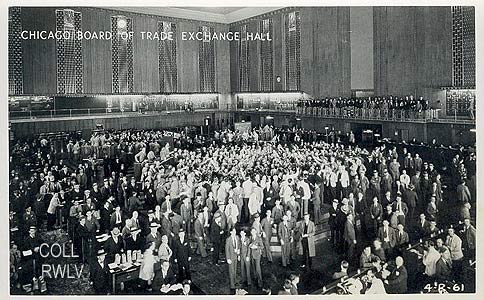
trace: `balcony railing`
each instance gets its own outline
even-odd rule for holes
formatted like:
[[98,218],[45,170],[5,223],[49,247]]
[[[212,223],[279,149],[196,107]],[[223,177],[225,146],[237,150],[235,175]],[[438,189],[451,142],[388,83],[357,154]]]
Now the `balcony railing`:
[[409,110],[383,109],[369,109],[353,107],[337,108],[307,107],[298,107],[296,113],[300,115],[307,115],[331,118],[356,119],[361,120],[397,121],[420,122],[426,122],[431,120],[434,118],[438,118],[437,111],[432,109],[419,111]]
[[30,119],[52,119],[57,118],[88,117],[117,116],[115,115],[128,116],[137,116],[141,114],[146,115],[154,115],[162,113],[194,112],[201,111],[211,111],[215,110],[228,111],[232,110],[232,106],[230,104],[216,107],[201,107],[193,109],[187,109],[181,106],[177,107],[166,107],[166,109],[149,110],[141,109],[136,111],[121,109],[119,107],[113,108],[100,108],[78,109],[64,109],[42,110],[13,111],[9,111],[9,120]]

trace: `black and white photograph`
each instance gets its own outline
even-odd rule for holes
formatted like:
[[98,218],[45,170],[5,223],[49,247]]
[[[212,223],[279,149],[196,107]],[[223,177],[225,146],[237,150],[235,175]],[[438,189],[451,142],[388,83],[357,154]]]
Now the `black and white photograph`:
[[5,137],[1,141],[8,154],[2,164],[9,224],[2,225],[8,263],[2,271],[5,293],[13,296],[214,295],[325,295],[446,294],[478,295],[478,271],[477,130],[476,47],[477,3],[419,6],[418,2],[343,6],[306,5],[250,6],[253,2],[210,6],[200,2],[185,6],[143,5],[142,0],[128,7],[100,1],[97,6],[83,6],[82,1],[65,1],[49,6],[16,4],[10,0],[8,8],[8,85]]

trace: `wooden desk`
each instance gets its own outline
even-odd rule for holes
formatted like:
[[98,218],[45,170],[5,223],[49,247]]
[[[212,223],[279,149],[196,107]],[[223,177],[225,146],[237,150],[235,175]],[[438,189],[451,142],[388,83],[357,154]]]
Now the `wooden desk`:
[[112,291],[112,295],[116,295],[116,288],[122,283],[128,282],[139,278],[140,267],[140,263],[136,262],[132,266],[125,270],[110,270],[111,279]]

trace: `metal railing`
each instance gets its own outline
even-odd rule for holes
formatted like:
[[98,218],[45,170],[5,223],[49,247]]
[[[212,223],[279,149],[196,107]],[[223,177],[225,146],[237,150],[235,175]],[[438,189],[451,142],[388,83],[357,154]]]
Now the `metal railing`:
[[438,117],[434,109],[420,111],[397,109],[376,109],[351,107],[337,108],[309,107],[297,107],[297,114],[302,115],[308,115],[325,117],[330,118],[356,119],[361,120],[397,121],[420,122],[426,122]]
[[222,105],[214,106],[200,107],[188,110],[184,106],[174,107],[165,107],[164,109],[150,110],[146,110],[142,108],[135,111],[122,109],[118,107],[114,108],[97,108],[75,109],[64,109],[42,110],[14,111],[9,111],[9,120],[30,119],[50,119],[66,117],[70,118],[74,117],[97,116],[119,115],[134,116],[142,114],[153,115],[165,112],[166,113],[186,112],[209,111],[217,110],[224,111],[229,111],[233,109],[232,105],[228,104],[221,106]]

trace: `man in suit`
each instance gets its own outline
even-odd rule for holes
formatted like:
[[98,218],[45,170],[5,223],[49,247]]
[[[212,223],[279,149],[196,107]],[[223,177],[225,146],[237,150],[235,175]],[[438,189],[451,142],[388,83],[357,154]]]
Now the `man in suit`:
[[464,243],[465,256],[469,258],[469,259],[473,259],[475,258],[476,234],[476,230],[474,226],[471,223],[469,218],[465,218],[467,219],[464,219],[464,227],[463,231]]
[[183,199],[183,203],[180,208],[180,212],[183,222],[182,220],[183,227],[186,233],[187,237],[190,237],[191,231],[191,224],[193,216],[193,210],[192,206],[190,202],[190,198],[187,197]]
[[269,262],[272,263],[272,253],[270,247],[270,240],[272,236],[272,230],[273,220],[271,216],[271,210],[267,210],[266,212],[266,216],[261,222],[262,234],[262,238],[264,245],[264,252]]
[[165,261],[161,261],[161,267],[159,270],[155,271],[155,277],[154,275],[152,286],[154,291],[158,292],[159,291],[164,294],[168,293],[171,286],[172,285],[176,283],[176,277],[172,267],[169,261],[163,260]]
[[371,246],[367,245],[364,249],[360,257],[360,268],[372,268],[379,264],[380,260],[381,261],[379,257],[371,252]]
[[108,238],[104,245],[104,248],[106,252],[106,263],[110,263],[114,262],[116,253],[117,254],[121,254],[121,250],[124,250],[124,244],[120,236],[120,231],[116,226],[111,232],[111,237]]
[[420,236],[418,237],[423,238],[429,235],[429,229],[430,225],[428,221],[427,222],[426,217],[424,213],[422,213],[421,215],[420,213],[417,229],[417,236]]
[[93,235],[95,235],[99,232],[100,228],[100,225],[98,221],[93,215],[93,211],[90,211],[90,210],[86,212],[86,227],[89,232]]
[[435,279],[439,281],[439,282],[443,282],[454,279],[452,277],[452,261],[450,256],[450,252],[447,249],[443,248],[441,249],[440,250],[440,259],[436,261],[435,270]]
[[331,242],[333,246],[337,245],[338,241],[337,240],[337,221],[338,205],[339,201],[335,198],[332,203],[332,205],[329,209],[329,217],[328,222],[330,227],[331,233]]
[[471,204],[469,202],[465,202],[461,205],[460,212],[460,220],[470,219],[471,217],[470,208],[471,210]]
[[389,293],[396,294],[405,294],[407,291],[407,284],[408,276],[407,271],[404,265],[404,261],[402,257],[398,256],[395,260],[395,269],[393,270],[385,281],[388,286]]
[[301,224],[300,233],[301,231],[301,242],[304,265],[303,263],[302,267],[307,266],[310,270],[312,266],[312,259],[315,255],[315,240],[314,242],[315,227],[314,223],[310,219],[309,211],[304,214],[304,220]]
[[377,233],[378,238],[382,241],[382,248],[384,249],[387,256],[392,253],[392,251],[396,244],[395,230],[391,227],[390,228],[389,223],[387,220],[383,220],[383,224],[378,230],[378,235]]
[[213,248],[213,263],[218,266],[219,258],[220,260],[221,241],[223,233],[222,225],[221,222],[222,218],[221,218],[220,214],[216,214],[212,223],[210,229],[210,236]]
[[409,237],[408,233],[404,231],[404,227],[403,224],[398,224],[396,234],[396,246],[401,248],[407,246],[409,242]]
[[356,238],[355,227],[353,221],[353,214],[352,216],[351,214],[347,216],[347,221],[346,219],[344,230],[344,240],[346,244],[346,252],[348,261],[352,261],[356,244],[357,243]]
[[321,219],[321,204],[323,201],[324,190],[324,186],[322,182],[316,182],[314,192],[314,197],[312,203],[313,203],[313,207],[314,221],[315,224],[319,224]]
[[377,197],[373,197],[373,202],[370,208],[370,216],[372,221],[373,229],[373,234],[376,236],[378,228],[379,228],[383,215],[383,208],[381,204],[379,202]]
[[240,234],[240,253],[241,269],[242,281],[247,283],[248,286],[250,286],[252,282],[251,278],[250,257],[250,250],[249,246],[250,244],[250,240],[246,235],[246,231],[241,229]]
[[100,295],[105,295],[110,292],[109,287],[110,287],[109,280],[109,272],[108,263],[106,260],[106,255],[105,250],[101,249],[97,251],[97,257],[91,262],[90,267],[90,274],[89,276],[90,282],[93,286],[95,294]]
[[111,230],[115,227],[121,228],[123,225],[125,219],[121,211],[121,209],[119,205],[117,207],[116,205],[115,211],[111,214],[110,219],[110,230]]
[[190,245],[188,240],[186,236],[186,233],[182,227],[178,233],[178,237],[174,240],[173,251],[173,255],[175,263],[177,263],[178,267],[178,276],[179,280],[191,279],[189,263],[191,261],[190,250]]
[[125,237],[125,250],[144,250],[145,243],[143,238],[140,235],[141,229],[131,228],[130,233],[129,235]]
[[460,184],[457,187],[457,197],[458,201],[463,202],[470,202],[471,198],[470,190],[469,189],[466,185],[466,183],[463,179]]
[[448,233],[445,244],[449,249],[453,267],[455,274],[461,275],[462,265],[463,254],[462,249],[462,241],[459,236],[456,235],[455,232],[454,228],[449,228]]
[[413,220],[415,209],[417,205],[418,199],[417,193],[415,191],[415,186],[411,183],[408,188],[404,190],[403,195],[402,193],[403,201],[406,203],[408,207],[408,215],[410,220]]
[[260,264],[263,246],[263,243],[261,237],[257,234],[257,230],[254,228],[251,229],[251,234],[250,243],[249,245],[250,251],[251,269],[253,269],[255,273],[257,279],[257,283],[259,288],[262,287],[262,279],[261,266]]
[[240,251],[240,242],[237,236],[235,227],[233,227],[230,232],[230,236],[226,239],[225,246],[225,255],[229,270],[229,274],[230,288],[235,293],[235,288],[237,268],[237,263],[239,259]]
[[197,218],[194,224],[195,238],[196,238],[198,247],[197,248],[197,254],[200,253],[202,257],[206,257],[207,255],[205,243],[206,243],[206,236],[204,226],[203,209],[198,212]]
[[406,217],[408,213],[409,210],[407,205],[406,203],[402,201],[402,197],[399,195],[397,195],[396,200],[392,205],[392,208],[393,210],[396,214],[398,222],[398,224],[403,224],[405,227],[406,221]]
[[281,252],[282,266],[286,268],[289,263],[290,265],[290,252],[291,234],[288,225],[288,217],[289,216],[285,215],[282,218],[283,222],[279,224],[278,229],[278,235],[281,246]]
[[147,244],[149,244],[154,243],[155,245],[154,249],[156,249],[155,252],[160,246],[162,241],[162,237],[160,233],[158,231],[159,225],[156,223],[152,222],[150,225],[150,232],[146,237],[145,239]]

